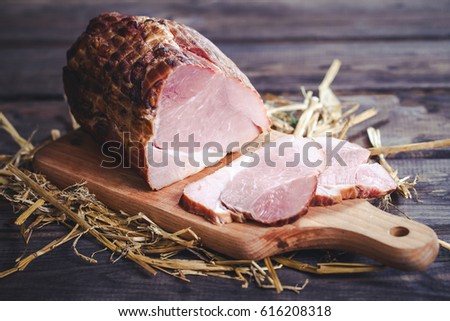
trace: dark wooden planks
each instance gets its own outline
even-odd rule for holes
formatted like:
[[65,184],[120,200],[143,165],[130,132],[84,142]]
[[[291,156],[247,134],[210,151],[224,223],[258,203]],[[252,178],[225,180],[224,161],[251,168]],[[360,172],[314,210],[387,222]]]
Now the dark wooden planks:
[[331,0],[307,2],[285,1],[270,2],[266,1],[252,1],[248,2],[228,1],[221,2],[209,1],[134,1],[120,2],[116,0],[99,3],[89,1],[75,2],[68,6],[66,1],[21,1],[13,6],[5,6],[2,10],[0,22],[0,43],[11,46],[15,44],[26,45],[47,45],[53,43],[69,44],[85,27],[89,19],[104,11],[118,11],[126,13],[168,18],[190,25],[215,41],[307,40],[342,39],[422,39],[426,37],[436,39],[448,39],[450,35],[450,13],[448,9],[450,5],[448,1],[407,1],[403,0],[367,2],[341,1],[337,2]]
[[256,87],[263,90],[295,91],[300,84],[315,88],[319,84],[331,61],[335,58],[341,59],[344,64],[334,84],[334,88],[345,90],[391,89],[408,88],[436,88],[443,87],[448,88],[450,84],[450,78],[447,73],[450,68],[448,51],[450,47],[450,43],[444,42],[433,42],[429,43],[411,42],[392,43],[371,41],[363,43],[357,42],[344,42],[312,44],[268,44],[224,45],[223,50],[230,55],[255,83]]
[[449,88],[450,57],[448,53],[449,49],[450,21],[449,1],[406,1],[386,0],[374,3],[345,1],[337,3],[331,0],[308,2],[282,1],[275,3],[256,1],[246,2],[230,1],[218,3],[211,1],[128,1],[124,2],[110,1],[100,4],[87,1],[68,4],[53,1],[20,1],[4,8],[0,14],[0,99],[33,98],[58,98],[62,95],[61,68],[65,62],[65,51],[85,27],[89,19],[100,12],[113,9],[135,14],[145,14],[173,18],[197,28],[208,36],[246,72],[260,91],[297,91],[299,84],[315,89],[332,59],[339,58],[345,63],[334,88],[342,90],[382,90],[418,88]]
[[423,223],[436,227],[440,226],[444,230],[450,228],[450,222],[448,209],[450,202],[450,158],[434,159],[423,159],[417,158],[415,159],[401,159],[391,160],[391,165],[398,169],[400,177],[418,175],[419,179],[416,189],[419,199],[407,200],[399,197],[395,197],[394,202],[400,209],[415,219]]
[[[368,123],[363,123],[349,130],[348,136],[350,140],[364,146],[370,146],[366,131],[367,127],[370,126],[381,129],[381,134],[382,144],[386,146],[415,143],[450,138],[450,127],[449,122],[450,114],[450,110],[444,109],[437,111],[429,112],[425,106],[413,106],[407,107],[399,105],[391,109],[387,109],[386,106],[378,105],[375,101],[372,106],[376,108],[386,117],[373,125]],[[441,148],[443,149],[413,151],[406,153],[401,153],[392,155],[388,155],[388,159],[395,158],[446,158],[450,157],[449,148]],[[356,95],[354,100],[358,101]]]
[[[213,278],[191,277],[192,283],[183,282],[160,273],[155,277],[151,277],[129,261],[123,260],[111,265],[108,253],[101,253],[96,256],[99,264],[91,264],[82,260],[73,253],[69,243],[37,259],[24,271],[1,280],[0,300],[7,300],[148,300],[249,300],[326,300],[385,300],[389,298],[393,300],[450,300],[448,289],[450,282],[446,268],[450,262],[449,252],[441,250],[436,262],[425,272],[406,273],[389,268],[372,274],[329,276],[314,276],[287,269],[277,273],[284,284],[301,284],[308,278],[310,283],[300,295],[286,291],[279,295],[272,291],[257,289],[253,283],[249,289],[242,289],[239,282]],[[14,258],[21,253],[23,247],[17,227],[11,226],[6,234],[2,229],[2,242],[5,246],[0,247],[0,268],[7,268],[13,265]],[[366,261],[362,258],[348,253],[318,251],[302,251],[297,256],[297,260],[313,263],[326,260],[331,256],[343,261]],[[66,230],[61,226],[55,228],[52,235],[44,235],[38,230],[31,245],[31,249],[38,249],[51,241]],[[90,238],[79,241],[78,249],[87,255],[101,248]],[[0,226],[5,225],[5,215],[11,213],[8,207],[2,199],[0,205]],[[450,235],[447,230],[441,237],[449,239]]]
[[[50,130],[57,129],[64,133],[71,129],[72,124],[69,116],[67,103],[60,101],[41,101],[0,103],[0,112],[4,113],[17,130],[23,137],[28,138],[34,133],[32,142],[39,142],[50,137]],[[17,146],[5,131],[0,130],[0,153],[7,153],[11,154],[17,152]]]
[[[370,42],[323,42],[314,44],[300,43],[244,43],[238,44],[218,43],[219,47],[247,74],[259,91],[275,91],[298,92],[300,84],[312,89],[316,89],[333,59],[338,58],[343,61],[343,66],[334,84],[336,90],[378,90],[391,91],[395,89],[408,89],[412,88],[429,89],[450,88],[450,42],[442,41],[428,42],[424,41],[386,42],[372,41]],[[63,97],[61,69],[65,62],[66,47],[38,48],[0,48],[0,99],[11,99],[21,97],[37,96]]]

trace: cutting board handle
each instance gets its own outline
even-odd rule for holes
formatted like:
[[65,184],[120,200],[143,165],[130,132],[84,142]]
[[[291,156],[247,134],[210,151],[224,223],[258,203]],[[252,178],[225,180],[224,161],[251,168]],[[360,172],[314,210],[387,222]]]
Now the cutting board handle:
[[309,212],[295,223],[290,231],[287,244],[290,249],[320,248],[325,249],[338,249],[355,252],[374,259],[387,265],[406,270],[425,270],[434,260],[437,255],[439,247],[437,237],[434,231],[421,223],[387,213],[373,206],[369,202],[362,200],[345,201],[341,204],[322,208],[311,208]]

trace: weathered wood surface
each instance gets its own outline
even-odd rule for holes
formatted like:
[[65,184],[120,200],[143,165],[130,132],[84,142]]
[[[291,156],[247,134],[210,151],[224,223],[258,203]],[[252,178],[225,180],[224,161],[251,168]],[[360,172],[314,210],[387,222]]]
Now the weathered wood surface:
[[296,91],[301,84],[313,89],[322,78],[332,59],[340,57],[344,65],[334,88],[360,91],[419,88],[435,89],[450,87],[450,10],[442,10],[449,2],[445,0],[425,1],[386,0],[379,3],[325,0],[299,4],[294,1],[260,2],[248,2],[178,1],[172,2],[150,1],[109,2],[98,4],[86,2],[69,4],[58,1],[19,1],[3,8],[0,23],[0,66],[2,73],[0,80],[0,98],[13,99],[20,97],[62,98],[61,69],[65,62],[65,51],[85,28],[89,19],[104,11],[113,10],[175,19],[196,28],[210,38],[248,74],[259,91]]
[[[340,58],[344,64],[333,86],[336,90],[356,90],[360,92],[373,90],[424,89],[444,89],[450,87],[450,41],[412,41],[392,42],[376,40],[364,42],[346,41],[309,43],[301,42],[273,43],[269,41],[261,43],[216,43],[248,75],[257,89],[261,91],[282,92],[297,92],[302,85],[309,89],[316,89],[334,58]],[[27,98],[42,98],[61,99],[63,94],[62,79],[62,68],[65,64],[65,54],[68,46],[52,47],[32,47],[21,48],[0,48],[0,69],[2,73],[0,80],[0,98],[6,99]]]
[[[173,18],[197,28],[213,40],[243,68],[259,90],[296,93],[300,84],[312,89],[316,88],[332,58],[342,58],[344,65],[335,82],[339,94],[363,94],[384,93],[399,96],[401,107],[392,109],[389,120],[378,123],[385,144],[422,141],[449,137],[450,59],[450,2],[445,0],[320,1],[300,2],[286,0],[275,3],[251,1],[229,1],[225,4],[214,1],[145,1],[108,1],[97,4],[89,0],[71,0],[62,2],[55,0],[8,0],[3,2],[0,18],[0,108],[26,137],[37,128],[36,141],[48,136],[50,128],[58,128],[63,131],[70,127],[66,106],[62,99],[61,73],[65,51],[90,18],[102,11],[112,9],[126,12]],[[0,280],[0,299],[84,299],[165,300],[169,299],[230,300],[299,300],[358,299],[391,300],[450,299],[450,252],[441,249],[435,262],[426,272],[405,273],[390,268],[371,274],[331,276],[313,276],[286,269],[279,273],[284,284],[298,284],[309,278],[310,283],[300,295],[285,292],[280,295],[251,286],[243,290],[238,282],[193,276],[190,284],[160,274],[152,279],[132,263],[124,260],[111,264],[106,253],[98,254],[99,264],[93,265],[78,258],[68,244],[34,261],[25,271]],[[391,162],[404,175],[420,175],[420,181],[417,187],[420,202],[395,198],[396,206],[416,220],[432,227],[441,239],[450,241],[450,150],[445,149],[394,155]],[[16,226],[11,223],[15,216],[9,204],[0,200],[0,270],[10,268],[23,250],[23,244]],[[341,261],[365,261],[362,257],[347,253],[306,250],[297,254],[298,260],[312,263],[328,260],[331,256]],[[36,232],[30,250],[39,248],[66,232],[63,226],[53,226]],[[100,248],[93,239],[88,238],[79,242],[78,249],[87,255]],[[0,131],[0,153],[13,152],[16,147],[6,134]],[[368,143],[363,134],[351,134],[354,141]]]
[[[21,1],[14,1],[14,6],[2,7],[4,19],[0,20],[0,27],[9,29],[0,35],[0,43],[26,45],[47,46],[51,44],[62,44],[67,45],[84,30],[87,21],[100,12],[109,11],[118,11],[130,14],[169,18],[192,26],[213,40],[231,42],[242,41],[284,41],[295,40],[305,41],[328,40],[365,40],[375,39],[394,40],[431,38],[436,39],[446,39],[450,34],[450,12],[441,8],[448,4],[448,0],[419,1],[397,0],[369,1],[335,1],[331,0],[311,1],[300,4],[296,1],[215,1],[209,0],[203,1],[185,0],[169,1],[103,1],[96,3],[92,1]],[[17,19],[18,15],[24,19]]]

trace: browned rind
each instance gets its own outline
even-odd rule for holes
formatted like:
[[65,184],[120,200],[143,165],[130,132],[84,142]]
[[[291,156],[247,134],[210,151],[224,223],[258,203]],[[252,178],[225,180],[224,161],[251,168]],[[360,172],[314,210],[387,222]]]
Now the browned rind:
[[[98,141],[102,143],[112,139],[117,139],[124,143],[126,151],[132,155],[132,164],[153,188],[148,176],[146,147],[154,133],[154,123],[159,98],[165,83],[171,73],[179,66],[188,65],[220,71],[226,76],[237,80],[256,93],[248,79],[229,58],[224,55],[215,45],[193,29],[169,20],[137,16],[128,16],[115,12],[102,14],[91,20],[86,30],[77,40],[67,52],[67,64],[63,69],[64,88],[71,111],[77,122]],[[135,149],[136,143],[145,146]]]
[[[180,198],[179,204],[182,208],[191,213],[205,217],[209,221],[215,224],[219,224],[230,223],[233,221],[229,214],[223,215],[218,214],[202,205],[192,200],[184,194]],[[234,217],[239,218],[239,215],[235,214]]]

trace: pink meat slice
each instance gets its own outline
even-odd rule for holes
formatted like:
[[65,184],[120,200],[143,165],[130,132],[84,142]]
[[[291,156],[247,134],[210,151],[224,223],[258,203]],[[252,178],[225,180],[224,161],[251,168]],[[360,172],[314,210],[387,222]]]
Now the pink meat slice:
[[322,173],[318,176],[318,185],[313,202],[313,205],[330,205],[341,202],[346,199],[358,198],[358,192],[355,183],[355,177],[358,166],[351,166],[347,167],[336,165],[334,166],[330,166]]
[[[338,170],[344,167],[350,167],[361,164],[367,163],[370,156],[370,151],[358,145],[351,142],[330,137],[318,137],[314,139],[314,140],[321,145],[323,149],[327,156],[326,158],[327,164],[326,162],[327,169]],[[342,160],[344,164],[340,164],[337,160],[337,158],[330,158],[332,154],[333,150]]]
[[207,162],[204,161],[204,153],[201,151],[196,151],[191,153],[181,148],[179,150],[163,149],[153,146],[149,146],[148,153],[148,174],[149,178],[153,183],[153,188],[158,189],[183,179],[198,172],[206,167],[218,162],[226,154],[222,153],[218,153],[217,155],[211,154],[208,158]]
[[170,75],[164,86],[159,103],[158,116],[155,128],[154,144],[160,148],[171,148],[171,144],[177,139],[182,142],[187,142],[190,138],[198,144],[195,150],[202,150],[205,146],[213,148],[219,146],[222,152],[229,152],[239,144],[239,146],[252,140],[270,125],[261,105],[261,99],[256,92],[245,86],[238,80],[227,76],[217,68],[211,69],[188,65],[179,67]]
[[359,165],[356,174],[356,185],[359,192],[358,197],[363,198],[374,198],[383,196],[392,192],[397,188],[397,184],[392,177],[381,165],[377,163],[371,164],[365,164]]
[[[322,147],[327,155],[326,159],[327,161],[326,168],[321,174],[318,179],[318,184],[315,197],[314,196],[313,205],[330,205],[341,202],[346,199],[350,199],[359,197],[359,192],[356,185],[356,173],[359,165],[366,164],[371,153],[366,149],[356,144],[347,141],[329,137],[320,137],[315,139]],[[330,158],[333,154],[332,150],[336,150],[337,157]]]
[[[275,141],[275,147],[258,149],[255,153],[242,156],[229,165],[218,170],[214,173],[186,186],[180,201],[181,206],[187,210],[196,214],[201,215],[215,223],[228,223],[232,221],[240,221],[247,218],[266,224],[278,224],[284,222],[291,221],[305,213],[314,194],[318,175],[324,168],[324,155],[322,149],[309,148],[307,161],[303,156],[304,148],[313,141],[308,139],[286,136]],[[260,160],[253,166],[249,166],[256,158]]]
[[310,203],[313,197],[317,184],[317,177],[310,171],[300,171],[296,169],[288,168],[280,171],[275,168],[270,170],[261,167],[253,170],[239,172],[227,185],[221,194],[220,199],[225,206],[234,212],[241,213],[247,218],[264,224],[275,225],[292,222],[302,215],[307,212]]
[[[215,69],[199,68],[195,66],[183,66],[177,68],[169,77],[162,91],[157,116],[155,120],[155,134],[152,140],[153,145],[149,152],[149,165],[148,176],[155,189],[164,187],[202,170],[209,165],[213,164],[238,147],[252,140],[269,127],[267,116],[262,112],[260,96],[237,80],[226,76],[219,70]],[[166,152],[166,166],[151,166],[155,159],[151,158],[150,153],[157,156],[161,151]],[[177,141],[185,143],[190,141],[194,143],[193,148],[185,147],[172,148]],[[170,151],[175,149],[181,156],[183,166],[177,165],[173,155]],[[206,163],[203,158],[210,152],[214,152],[216,156],[208,158]],[[188,161],[189,158],[198,160],[194,163]]]
[[186,186],[180,200],[180,205],[186,210],[192,213],[203,216],[208,220],[216,224],[220,224],[229,223],[233,221],[243,222],[243,218],[242,215],[238,215],[223,206],[220,200],[220,195],[225,187],[232,178],[240,169],[236,164],[238,164],[235,160],[230,167],[225,167],[206,177],[190,184]]
[[[330,205],[339,203],[346,199],[379,197],[388,194],[396,189],[396,183],[387,171],[380,165],[376,163],[371,165],[367,163],[370,155],[370,151],[356,144],[330,137],[321,137],[315,139],[322,147],[326,154],[327,164],[326,169],[322,172],[318,178],[318,184],[312,205]],[[329,155],[332,150],[336,150],[337,158],[330,159]],[[337,161],[338,157],[343,163]]]
[[[217,224],[249,219],[265,224],[276,225],[291,222],[305,213],[310,205],[330,205],[341,202],[346,199],[379,197],[387,194],[396,189],[396,184],[388,172],[380,165],[367,163],[370,152],[358,145],[336,139],[318,139],[314,141],[308,139],[286,136],[276,141],[274,147],[269,154],[266,149],[259,149],[253,155],[249,154],[240,157],[229,165],[202,179],[186,186],[180,201],[181,206],[189,211],[202,216]],[[326,157],[325,153],[339,148],[337,157],[341,162]],[[253,162],[255,154],[260,160],[256,166],[243,166]],[[280,148],[286,141],[294,144],[288,148]],[[299,156],[298,163],[292,166],[293,160]],[[313,142],[320,145],[311,145]]]

